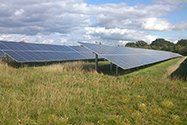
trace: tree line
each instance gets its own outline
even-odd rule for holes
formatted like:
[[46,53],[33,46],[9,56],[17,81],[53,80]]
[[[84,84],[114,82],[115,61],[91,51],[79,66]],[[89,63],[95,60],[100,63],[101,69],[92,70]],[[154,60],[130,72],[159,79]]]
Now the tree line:
[[150,44],[149,44],[144,41],[138,41],[134,43],[134,42],[127,43],[125,46],[128,47],[140,48],[151,49],[160,50],[169,51],[181,54],[182,55],[187,56],[187,39],[182,39],[180,40],[175,44],[171,42],[161,38],[155,40]]

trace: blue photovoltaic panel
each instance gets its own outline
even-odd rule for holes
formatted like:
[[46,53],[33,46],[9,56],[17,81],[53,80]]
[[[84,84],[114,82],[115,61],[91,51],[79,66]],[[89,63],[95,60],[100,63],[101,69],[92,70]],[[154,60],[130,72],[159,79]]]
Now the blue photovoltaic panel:
[[71,51],[73,50],[69,47],[62,45],[56,45],[40,44],[30,43],[18,42],[14,42],[0,41],[0,50],[25,50],[40,51]]
[[5,50],[4,52],[9,56],[15,60],[15,61],[20,63],[23,62],[44,62],[61,61],[67,61],[80,60],[87,59],[87,58],[80,54],[73,52],[62,52],[58,51],[58,52],[53,51],[52,53],[52,51],[48,52],[47,51],[43,52],[39,51],[19,51]]
[[80,46],[68,46],[75,50],[79,52],[88,53],[92,53],[92,52],[84,47]]
[[87,58],[95,59],[93,58],[95,58],[95,54],[91,51],[85,48],[86,47],[78,46],[70,46],[71,48],[78,52],[82,54]]
[[85,57],[79,54],[71,52],[72,53],[59,52],[61,51],[55,52],[39,52],[35,51],[37,52],[27,51],[17,51],[8,50],[4,51],[6,54],[12,58],[17,62],[43,62],[60,61],[65,61],[78,60],[85,59]]
[[116,65],[124,69],[129,69],[137,67],[154,63],[177,57],[182,56],[180,55],[175,53],[164,51],[153,50],[147,49],[143,49],[126,47],[114,46],[110,46],[94,44],[86,43],[79,43],[81,44],[86,48],[92,51],[97,54],[101,57],[106,59]]
[[60,61],[64,61],[83,60],[94,59],[94,54],[86,49],[82,47],[78,46],[70,46],[58,45],[40,44],[31,43],[15,42],[0,41],[0,50],[1,50],[7,55],[17,62],[21,63],[28,62],[45,62]]

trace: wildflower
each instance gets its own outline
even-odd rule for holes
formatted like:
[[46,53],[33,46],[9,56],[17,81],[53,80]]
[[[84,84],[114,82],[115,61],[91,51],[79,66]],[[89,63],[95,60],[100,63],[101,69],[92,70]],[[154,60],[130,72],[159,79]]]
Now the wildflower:
[[146,111],[146,104],[142,103],[138,105],[138,109],[141,111]]
[[174,104],[173,103],[173,102],[169,100],[165,100],[163,101],[162,101],[161,105],[166,108],[172,108]]

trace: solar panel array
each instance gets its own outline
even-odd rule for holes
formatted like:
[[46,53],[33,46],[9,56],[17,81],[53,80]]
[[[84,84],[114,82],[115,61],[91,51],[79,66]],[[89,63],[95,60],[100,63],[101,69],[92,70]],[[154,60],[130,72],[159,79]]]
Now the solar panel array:
[[[28,43],[18,42],[14,42],[0,41],[0,53],[0,57],[4,53],[15,61],[19,63],[34,62],[44,62],[63,61],[84,60],[90,59],[94,59],[94,57],[95,57],[93,53],[82,47],[78,46],[70,46],[58,45],[40,44]],[[2,54],[1,52],[3,52]],[[79,51],[80,50],[82,51]]]
[[175,53],[164,51],[153,50],[147,49],[142,49],[126,47],[113,46],[99,45],[95,44],[85,43],[80,42],[84,47],[92,51],[97,54],[101,57],[106,59],[116,65],[122,68],[123,69],[129,69],[141,66],[158,62],[173,58],[180,56],[182,55],[180,55]]
[[99,58],[104,58],[124,69],[128,69],[137,67],[162,61],[180,56],[182,55],[170,52],[153,50],[143,49],[124,47],[100,45],[93,44],[87,43],[80,43],[85,47],[77,46],[53,45],[45,44],[23,43],[25,42],[14,42],[0,41],[0,57],[6,55],[13,59],[15,61],[19,63],[36,62],[45,62],[64,61],[83,60],[94,59],[95,57],[94,53],[98,54]]

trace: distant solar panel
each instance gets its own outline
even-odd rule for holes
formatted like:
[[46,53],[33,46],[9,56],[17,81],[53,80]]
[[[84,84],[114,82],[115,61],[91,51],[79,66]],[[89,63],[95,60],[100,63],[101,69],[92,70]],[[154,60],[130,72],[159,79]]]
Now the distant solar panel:
[[100,45],[87,43],[82,43],[81,41],[80,45],[81,44],[86,48],[90,50],[99,55],[99,56],[104,58],[120,67],[124,69],[129,69],[141,66],[158,62],[166,60],[172,58],[180,56],[179,54],[174,53],[170,52],[153,50],[147,49],[142,49],[125,47],[113,46]]
[[[86,49],[78,46],[70,47],[72,46],[56,45],[40,44],[28,43],[18,42],[14,42],[0,41],[0,50],[2,51],[11,58],[17,62],[21,63],[32,62],[43,62],[62,61],[83,60],[94,59],[94,54],[90,52]],[[85,51],[82,51],[83,50]]]
[[73,51],[70,47],[62,45],[56,45],[42,44],[30,43],[18,42],[0,41],[0,50],[24,50],[39,51]]
[[83,55],[87,58],[91,58],[94,59],[95,58],[95,54],[93,54],[93,52],[89,50],[84,47],[80,46],[68,46],[70,47],[79,53]]
[[66,53],[68,52],[62,52],[58,51],[58,52],[53,51],[49,52],[45,51],[40,52],[38,51],[19,51],[13,50],[15,51],[9,50],[5,50],[4,52],[9,56],[15,60],[15,61],[20,63],[23,62],[44,62],[61,61],[65,61],[78,60],[87,59],[87,58],[80,54],[79,54],[72,52]]

